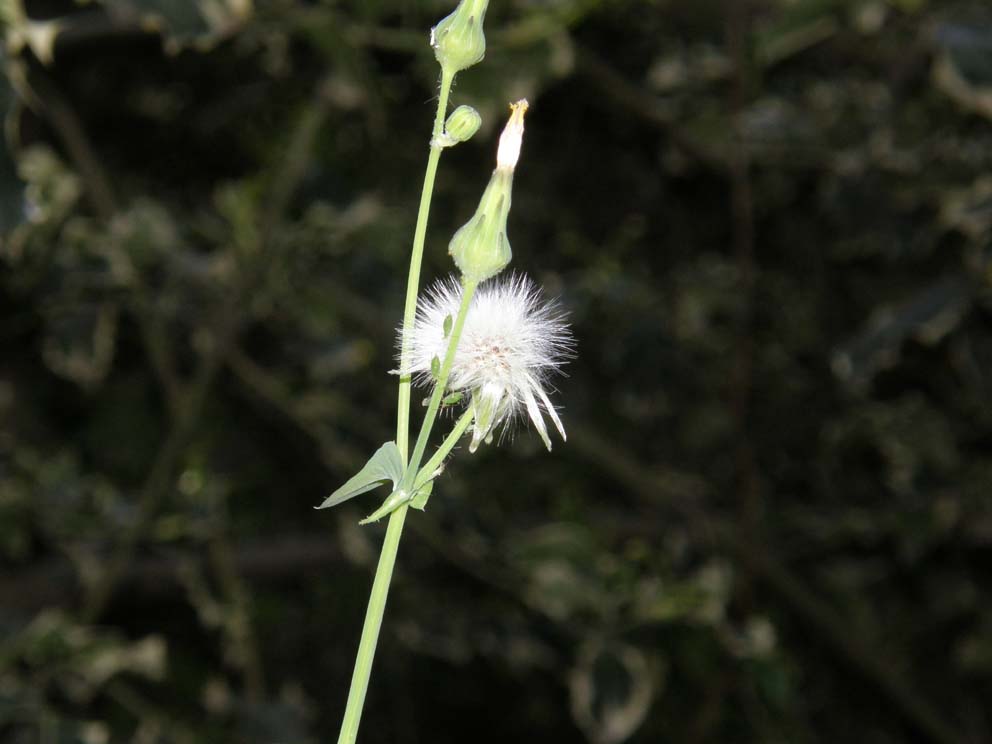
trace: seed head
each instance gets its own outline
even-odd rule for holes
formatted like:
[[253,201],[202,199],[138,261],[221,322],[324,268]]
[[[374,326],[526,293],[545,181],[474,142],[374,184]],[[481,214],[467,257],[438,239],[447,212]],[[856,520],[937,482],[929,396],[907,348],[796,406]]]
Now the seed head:
[[[513,275],[508,278],[494,280],[479,287],[470,306],[448,380],[449,391],[470,394],[475,414],[470,451],[474,452],[483,440],[489,442],[496,427],[501,424],[507,425],[524,410],[550,451],[551,445],[543,416],[548,415],[565,441],[566,436],[562,423],[548,396],[549,380],[572,354],[573,341],[563,313],[555,302],[545,302],[537,287],[524,275]],[[448,330],[459,308],[463,289],[456,279],[438,281],[422,295],[410,343],[410,368],[401,372],[414,375],[420,384],[433,385],[432,361],[444,358],[448,343]]]

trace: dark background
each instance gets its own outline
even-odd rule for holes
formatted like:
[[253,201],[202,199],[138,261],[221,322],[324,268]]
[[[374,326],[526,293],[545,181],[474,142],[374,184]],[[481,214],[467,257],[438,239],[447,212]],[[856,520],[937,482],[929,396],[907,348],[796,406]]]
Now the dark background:
[[[485,128],[443,156],[427,243],[424,282],[451,272],[446,241],[471,213],[487,180],[508,101],[531,100],[510,225],[514,269],[527,272],[569,310],[579,350],[556,394],[570,439],[546,454],[533,431],[452,461],[426,510],[408,518],[361,731],[361,742],[985,742],[992,741],[992,168],[992,11],[983,3],[912,0],[550,0],[492,2],[485,62],[459,75],[452,100],[479,108]],[[0,173],[0,742],[322,742],[335,740],[383,526],[358,527],[381,493],[320,513],[312,508],[358,469],[395,428],[394,343],[439,74],[426,35],[454,2],[128,0],[3,3],[6,145]]]

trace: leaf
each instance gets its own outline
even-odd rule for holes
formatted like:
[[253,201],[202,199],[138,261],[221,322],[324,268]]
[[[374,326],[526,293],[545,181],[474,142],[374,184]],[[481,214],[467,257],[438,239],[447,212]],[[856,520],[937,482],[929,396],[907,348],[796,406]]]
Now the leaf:
[[586,639],[582,644],[576,664],[569,676],[569,688],[573,718],[590,740],[604,744],[619,744],[632,736],[644,722],[657,693],[658,679],[664,679],[660,673],[663,669],[657,662],[653,663],[639,648],[627,644]]
[[793,4],[774,22],[756,32],[754,54],[763,67],[770,67],[789,59],[837,34],[842,29],[835,15],[832,0],[803,0]]
[[85,389],[92,390],[99,386],[109,374],[115,356],[120,312],[118,306],[112,302],[89,301],[85,298],[72,298],[63,304],[54,306],[46,313],[45,336],[42,347],[42,356],[47,366],[58,375],[74,382]]
[[938,27],[935,36],[939,51],[935,58],[932,77],[938,88],[964,108],[992,119],[992,24],[944,23]]
[[18,0],[0,5],[0,22],[4,26],[6,55],[10,58],[18,57],[26,47],[45,66],[54,63],[54,51],[56,38],[64,29],[63,23],[57,19],[41,20],[29,17],[25,11],[24,3]]
[[434,479],[431,479],[415,493],[411,501],[410,506],[423,512],[432,493],[434,483]]
[[252,0],[109,0],[108,5],[116,17],[133,21],[143,29],[159,31],[162,35],[166,51],[170,54],[176,54],[190,46],[200,50],[208,50],[240,29],[253,14]]
[[[16,97],[7,74],[0,78],[0,117],[2,117],[6,136],[3,148],[0,152],[0,239],[16,226],[24,222],[27,213],[24,207],[24,183],[18,175],[15,154],[18,144],[15,140],[17,106]],[[1,56],[0,62],[5,62]]]
[[930,346],[937,343],[959,324],[974,301],[976,289],[967,275],[954,273],[940,277],[897,306],[881,306],[874,311],[859,334],[834,352],[830,363],[835,375],[856,390],[864,390],[879,371],[893,367],[899,361],[904,343],[911,338]]
[[380,507],[367,517],[359,522],[360,526],[379,521],[382,517],[386,516],[405,504],[411,501],[410,494],[403,489],[398,491],[393,491]]
[[317,509],[329,508],[375,488],[391,480],[394,487],[399,483],[403,476],[404,466],[403,460],[395,442],[391,441],[385,443],[376,451],[363,468],[343,485],[331,494]]
[[405,491],[393,491],[380,507],[367,517],[360,521],[361,525],[377,522],[405,504],[417,509],[423,511],[431,494],[433,487],[433,478],[417,490],[412,497]]

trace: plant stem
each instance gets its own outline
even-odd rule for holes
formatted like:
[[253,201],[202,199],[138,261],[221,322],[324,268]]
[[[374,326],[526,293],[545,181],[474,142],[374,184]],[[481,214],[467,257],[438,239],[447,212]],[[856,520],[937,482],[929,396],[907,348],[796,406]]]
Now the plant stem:
[[[400,370],[407,369],[409,365],[409,336],[414,325],[422,260],[427,224],[437,168],[442,148],[438,143],[443,128],[449,95],[454,75],[444,70],[441,78],[439,99],[433,127],[429,157],[423,185],[411,255],[402,328]],[[399,382],[399,388],[396,443],[404,462],[408,457],[411,387],[411,375],[402,373]]]
[[444,460],[460,439],[474,418],[474,411],[471,404],[458,420],[452,430],[430,459],[419,471],[414,487],[414,493],[429,481],[431,476]]
[[[355,744],[391,579],[408,506],[404,505],[391,514],[379,559],[364,623],[338,744]],[[437,169],[442,149],[438,142],[443,129],[447,105],[454,74],[442,71],[439,97],[433,126],[429,157],[424,179],[411,253],[402,329],[400,369],[409,367],[409,336],[414,326],[426,230]],[[400,375],[399,385],[396,443],[404,462],[408,456],[411,388],[411,375]]]
[[344,717],[337,744],[355,744],[374,657],[385,608],[390,582],[408,507],[404,505],[391,514],[388,524],[370,596]]
[[463,281],[463,291],[460,306],[449,339],[448,345],[420,432],[410,459],[403,482],[400,487],[410,490],[414,484],[420,465],[446,386],[460,338],[477,283],[473,282]]
[[[338,744],[355,744],[357,733],[386,602],[387,595],[400,539],[409,504],[404,504],[391,513],[373,585],[365,620]],[[465,282],[463,286],[463,297],[450,336],[444,360],[414,450],[403,479],[398,489],[410,492],[414,484],[420,463],[437,414],[477,282]]]

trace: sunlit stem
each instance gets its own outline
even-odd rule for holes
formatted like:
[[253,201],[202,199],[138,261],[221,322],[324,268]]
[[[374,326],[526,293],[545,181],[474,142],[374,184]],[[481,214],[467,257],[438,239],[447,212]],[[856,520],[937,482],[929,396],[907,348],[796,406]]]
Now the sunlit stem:
[[[404,505],[391,514],[377,568],[369,601],[339,737],[338,744],[354,744],[356,741],[390,583],[408,507]],[[429,157],[425,174],[411,253],[402,329],[400,369],[409,369],[409,337],[414,324],[426,230],[438,164],[442,149],[439,140],[443,127],[454,74],[443,70],[432,134]],[[411,377],[407,374],[400,377],[399,386],[396,443],[403,460],[407,460],[409,441],[409,425],[411,390]]]
[[478,282],[463,281],[463,287],[461,303],[450,334],[448,345],[420,431],[401,487],[410,490],[413,486],[442,400],[456,353],[457,348]]
[[[439,143],[443,128],[448,99],[454,75],[446,71],[442,73],[438,104],[433,127],[429,157],[421,197],[411,254],[401,338],[400,370],[409,370],[410,338],[414,325],[422,261],[427,225],[437,168],[443,147]],[[405,462],[408,455],[410,406],[412,381],[410,374],[401,374],[399,382],[399,388],[396,443],[402,457]]]
[[413,492],[415,493],[429,481],[451,451],[454,448],[474,419],[474,408],[470,405],[466,411],[462,414],[449,434],[430,459],[420,469],[414,484]]

